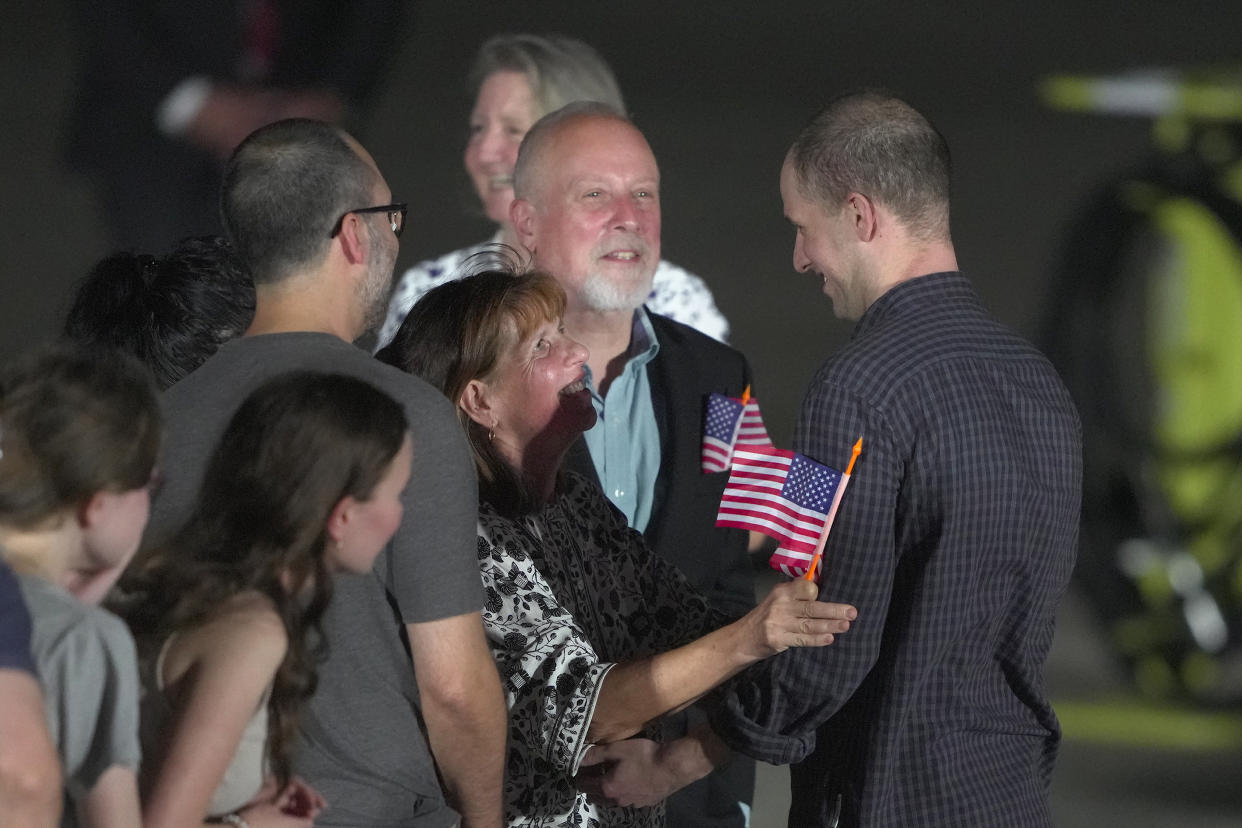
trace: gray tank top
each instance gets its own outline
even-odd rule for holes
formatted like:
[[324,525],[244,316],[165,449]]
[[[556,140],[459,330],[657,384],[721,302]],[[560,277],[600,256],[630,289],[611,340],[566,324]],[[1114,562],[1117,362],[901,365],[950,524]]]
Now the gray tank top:
[[[256,711],[245,727],[236,751],[210,801],[207,816],[215,817],[236,811],[250,802],[261,788],[268,771],[266,748],[268,717],[267,703],[272,688],[269,684]],[[142,745],[144,771],[148,768],[154,770],[163,760],[162,752],[167,728],[171,726],[173,711],[164,692],[162,673],[163,662],[175,632],[162,643],[155,658],[145,657],[139,659],[143,690],[140,706],[140,733]]]

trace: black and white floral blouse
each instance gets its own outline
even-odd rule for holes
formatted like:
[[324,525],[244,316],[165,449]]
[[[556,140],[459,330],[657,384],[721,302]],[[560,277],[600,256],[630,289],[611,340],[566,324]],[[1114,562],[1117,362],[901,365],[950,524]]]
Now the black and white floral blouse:
[[575,473],[565,473],[553,503],[518,520],[501,517],[486,503],[480,509],[478,554],[487,600],[483,616],[492,652],[499,667],[511,718],[505,785],[506,818],[509,826],[596,828],[664,826],[663,808],[610,808],[591,804],[571,783],[589,744],[586,736],[603,679],[614,664],[674,649],[725,623],[672,565],[655,555],[595,486]]

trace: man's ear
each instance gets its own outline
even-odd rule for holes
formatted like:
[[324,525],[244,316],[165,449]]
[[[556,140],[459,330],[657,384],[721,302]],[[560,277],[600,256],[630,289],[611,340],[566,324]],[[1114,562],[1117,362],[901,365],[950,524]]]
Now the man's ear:
[[369,253],[369,238],[361,216],[355,213],[348,213],[343,218],[340,231],[335,238],[340,244],[345,257],[350,264],[364,264]]
[[853,219],[855,231],[860,241],[869,242],[873,240],[878,231],[878,216],[875,203],[866,195],[856,192],[851,192],[847,197],[847,207]]
[[524,199],[516,199],[511,202],[509,210],[511,221],[522,245],[533,253],[535,249],[535,210],[532,203]]
[[459,407],[475,422],[489,429],[493,428],[497,423],[496,415],[490,404],[490,398],[487,386],[483,381],[476,379],[471,379],[461,394],[458,403]]

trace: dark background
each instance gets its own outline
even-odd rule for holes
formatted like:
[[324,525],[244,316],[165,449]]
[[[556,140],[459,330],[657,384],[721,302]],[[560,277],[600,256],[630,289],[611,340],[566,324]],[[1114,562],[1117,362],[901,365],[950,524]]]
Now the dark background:
[[[706,278],[733,327],[733,341],[752,361],[769,428],[778,443],[788,444],[803,386],[822,357],[846,338],[850,327],[835,320],[817,279],[791,271],[792,233],[782,217],[776,178],[784,152],[796,130],[832,96],[862,86],[884,86],[899,93],[932,118],[950,142],[956,164],[953,225],[959,261],[998,316],[1029,334],[1050,304],[1049,275],[1068,222],[1092,187],[1143,158],[1148,144],[1149,121],[1051,112],[1035,96],[1037,79],[1054,72],[1105,73],[1146,66],[1188,66],[1237,60],[1241,11],[1236,2],[1018,2],[913,4],[796,2],[629,2],[622,7],[582,2],[436,2],[422,3],[359,136],[388,178],[395,197],[411,204],[398,267],[486,238],[491,228],[473,210],[473,198],[460,161],[470,100],[463,80],[474,48],[496,31],[563,32],[592,42],[615,68],[634,120],[648,137],[663,171],[664,256]],[[71,283],[108,250],[85,183],[63,169],[59,128],[73,88],[73,40],[67,1],[8,0],[0,30],[0,87],[4,104],[0,148],[0,359],[55,334]],[[1057,778],[1058,821],[1066,825],[1242,825],[1242,798],[1232,781],[1242,774],[1239,751],[1204,752],[1077,742],[1069,732]],[[1124,691],[1095,640],[1089,616],[1071,596],[1054,655],[1052,687],[1060,697],[1106,699]],[[773,810],[756,812],[756,828],[784,823]]]
[[[474,50],[488,34],[506,30],[569,33],[592,42],[615,67],[635,122],[645,131],[663,168],[664,256],[707,278],[734,328],[733,342],[751,358],[770,429],[779,442],[788,439],[804,382],[824,353],[848,335],[848,327],[835,321],[815,279],[791,271],[792,235],[781,216],[776,174],[792,136],[827,100],[845,90],[880,85],[900,93],[929,115],[948,138],[956,164],[953,225],[960,261],[998,316],[1029,333],[1045,303],[1049,270],[1065,225],[1092,184],[1142,157],[1148,140],[1148,121],[1049,112],[1035,96],[1036,80],[1051,72],[1110,72],[1132,67],[1228,61],[1238,55],[1238,6],[1227,2],[1169,4],[1147,0],[1123,3],[851,4],[796,2],[630,3],[614,14],[603,4],[564,2],[438,2],[419,4],[403,46],[359,133],[399,197],[412,205],[398,267],[486,238],[491,228],[477,214],[460,159],[469,105],[464,76]],[[69,287],[107,248],[86,183],[63,169],[59,128],[73,88],[73,40],[67,1],[9,0],[0,42],[5,126],[0,151],[0,254],[5,262],[0,357],[10,355],[56,327]]]

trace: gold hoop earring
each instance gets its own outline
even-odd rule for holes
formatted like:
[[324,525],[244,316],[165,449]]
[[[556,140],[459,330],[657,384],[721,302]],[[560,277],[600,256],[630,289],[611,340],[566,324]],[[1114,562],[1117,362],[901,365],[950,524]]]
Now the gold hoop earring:
[[489,430],[488,435],[488,441],[493,443],[495,436],[495,432],[494,428]]

